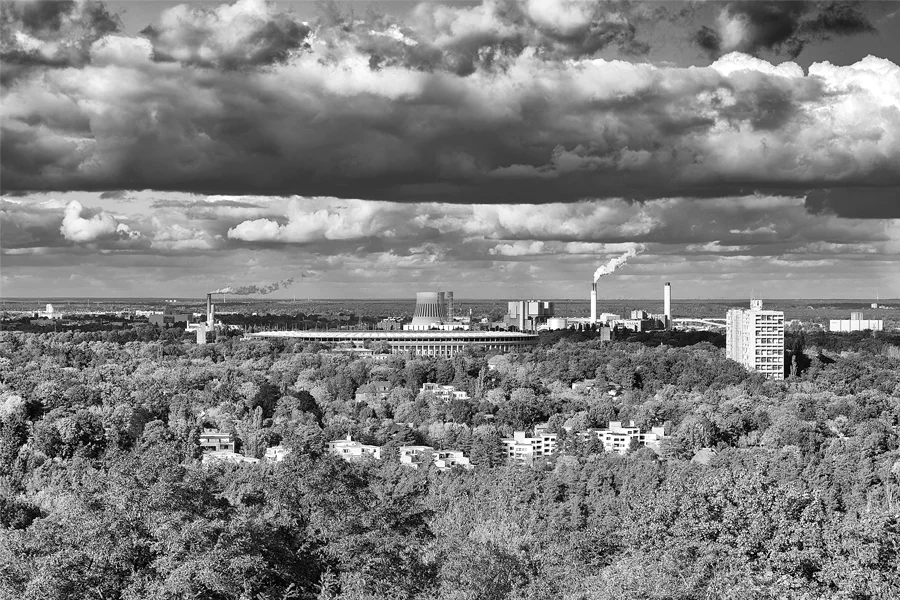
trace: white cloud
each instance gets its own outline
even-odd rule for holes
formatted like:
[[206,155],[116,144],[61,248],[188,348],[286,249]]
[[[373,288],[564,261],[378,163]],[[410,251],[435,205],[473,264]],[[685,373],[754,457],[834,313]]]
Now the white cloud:
[[65,239],[75,242],[91,242],[101,239],[115,237],[118,231],[119,223],[109,214],[101,211],[87,218],[83,218],[84,207],[80,202],[73,200],[67,204],[60,230]]

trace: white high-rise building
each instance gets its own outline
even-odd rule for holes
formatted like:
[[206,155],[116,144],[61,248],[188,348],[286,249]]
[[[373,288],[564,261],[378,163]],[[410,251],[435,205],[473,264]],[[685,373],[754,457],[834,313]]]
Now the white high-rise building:
[[761,300],[751,300],[750,310],[740,309],[732,309],[728,311],[726,319],[726,357],[742,364],[749,370],[761,373],[768,379],[784,380],[784,312],[763,310]]

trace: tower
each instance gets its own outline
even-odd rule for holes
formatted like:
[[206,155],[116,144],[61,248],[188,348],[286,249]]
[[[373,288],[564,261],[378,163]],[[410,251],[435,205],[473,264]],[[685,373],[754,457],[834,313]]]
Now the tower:
[[664,286],[664,304],[665,326],[667,330],[671,329],[672,325],[671,302],[671,284],[667,281]]

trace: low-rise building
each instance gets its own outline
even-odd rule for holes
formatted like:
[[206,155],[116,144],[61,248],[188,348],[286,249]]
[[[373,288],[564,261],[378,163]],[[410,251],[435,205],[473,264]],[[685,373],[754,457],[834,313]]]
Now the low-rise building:
[[828,329],[832,332],[845,332],[864,331],[868,330],[873,331],[883,331],[883,320],[865,319],[863,313],[854,311],[849,320],[830,320]]
[[441,400],[448,402],[452,400],[468,400],[469,397],[467,392],[460,390],[456,390],[454,386],[446,385],[442,385],[434,383],[424,383],[420,391],[420,394],[429,393]]
[[292,453],[291,449],[285,447],[280,445],[267,448],[264,457],[267,462],[282,462],[288,455]]
[[463,451],[453,450],[437,450],[432,453],[433,463],[440,470],[446,470],[458,466],[466,469],[470,469],[474,468],[468,457],[465,457]]
[[386,400],[390,394],[391,388],[390,383],[383,381],[376,381],[361,387],[355,396],[356,402],[372,402],[380,400]]
[[414,468],[431,463],[439,470],[446,470],[458,466],[467,469],[473,468],[469,458],[464,456],[464,452],[457,450],[436,450],[429,446],[401,446],[399,449],[399,457],[400,463]]
[[204,428],[199,437],[199,444],[203,452],[222,451],[226,451],[235,452],[236,446],[236,439],[232,434],[220,432],[219,430],[210,428]]
[[336,440],[328,442],[327,447],[327,452],[335,455],[349,461],[356,460],[361,460],[370,457],[379,460],[381,459],[381,448],[378,446],[363,444],[357,441],[353,441],[349,433],[346,438],[342,440]]
[[528,437],[524,431],[518,431],[514,432],[513,438],[503,439],[502,442],[505,448],[508,461],[528,465],[533,464],[535,458],[547,457],[555,454],[557,445],[557,435],[546,432],[546,424],[535,426],[535,433],[533,437]]
[[596,437],[602,444],[606,452],[616,452],[620,454],[626,454],[635,440],[641,447],[648,447],[656,451],[659,450],[660,443],[664,437],[664,427],[652,427],[649,432],[643,432],[631,420],[626,427],[619,421],[610,421],[608,428],[604,429],[591,429],[580,434],[585,438]]

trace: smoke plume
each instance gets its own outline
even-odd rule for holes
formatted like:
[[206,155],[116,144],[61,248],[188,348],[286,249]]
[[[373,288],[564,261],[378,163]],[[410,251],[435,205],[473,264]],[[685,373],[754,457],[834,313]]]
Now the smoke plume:
[[236,287],[223,287],[210,293],[218,293],[236,295],[251,295],[256,294],[265,295],[276,291],[282,288],[290,287],[294,282],[294,278],[290,278],[285,280],[262,286],[253,285]]
[[621,255],[610,260],[595,271],[593,281],[596,283],[602,276],[610,274],[626,264],[628,260],[644,250],[643,245],[638,245],[631,248]]

